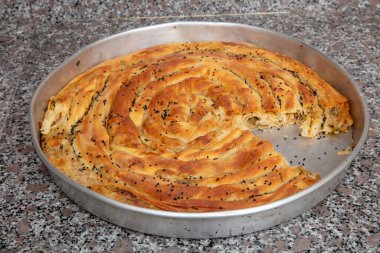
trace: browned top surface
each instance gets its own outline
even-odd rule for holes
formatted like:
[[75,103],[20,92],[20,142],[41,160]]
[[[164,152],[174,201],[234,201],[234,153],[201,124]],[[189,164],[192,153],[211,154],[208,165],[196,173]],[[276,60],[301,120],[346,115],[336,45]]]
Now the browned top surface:
[[158,46],[105,62],[93,68],[72,80],[59,94],[50,100],[42,128],[42,144],[44,151],[52,163],[75,180],[107,196],[125,202],[147,207],[176,211],[193,212],[238,209],[265,204],[288,196],[308,187],[317,181],[317,176],[309,173],[301,167],[291,167],[269,142],[251,134],[249,128],[254,127],[298,124],[302,130],[302,135],[312,137],[322,132],[333,133],[346,130],[353,123],[348,111],[347,100],[309,68],[294,60],[247,44],[212,42],[208,43],[177,43]]

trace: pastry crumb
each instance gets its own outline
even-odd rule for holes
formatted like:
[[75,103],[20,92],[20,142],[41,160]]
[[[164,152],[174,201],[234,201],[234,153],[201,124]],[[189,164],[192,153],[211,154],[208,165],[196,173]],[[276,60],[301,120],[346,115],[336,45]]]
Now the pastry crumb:
[[352,153],[352,147],[349,145],[347,146],[342,150],[337,152],[338,155],[347,155]]

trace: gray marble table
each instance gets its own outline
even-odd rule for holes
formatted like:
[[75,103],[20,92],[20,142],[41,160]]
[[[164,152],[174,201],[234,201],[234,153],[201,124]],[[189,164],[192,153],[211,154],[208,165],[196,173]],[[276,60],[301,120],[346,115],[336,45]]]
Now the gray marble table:
[[[0,5],[0,152],[0,251],[11,252],[50,251],[117,252],[276,252],[289,251],[294,252],[313,251],[378,252],[380,240],[379,184],[380,180],[379,136],[380,58],[380,1],[314,1],[296,2],[287,0],[262,3],[247,1],[165,1],[133,1],[126,3],[119,1],[41,1],[1,0]],[[337,189],[315,208],[289,221],[268,229],[243,236],[220,239],[187,240],[158,237],[131,231],[106,222],[85,211],[66,197],[55,184],[37,157],[31,142],[28,120],[28,107],[32,94],[42,79],[66,58],[87,44],[115,33],[138,27],[168,22],[185,20],[202,21],[224,21],[248,24],[278,31],[303,40],[331,57],[340,64],[354,77],[368,102],[371,118],[369,136],[365,146],[349,168],[343,181]]]

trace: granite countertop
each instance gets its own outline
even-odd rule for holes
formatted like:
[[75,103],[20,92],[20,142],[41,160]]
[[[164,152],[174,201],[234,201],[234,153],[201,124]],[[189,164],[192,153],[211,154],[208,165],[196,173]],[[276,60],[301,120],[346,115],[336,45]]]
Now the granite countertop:
[[[168,1],[164,4],[147,1],[135,1],[125,4],[120,1],[103,1],[97,4],[92,1],[43,1],[6,1],[0,1],[0,147],[1,151],[0,174],[0,251],[10,252],[51,251],[60,252],[64,251],[157,252],[242,252],[319,251],[378,252],[380,241],[380,217],[379,196],[380,168],[379,129],[380,111],[378,106],[380,94],[380,5],[378,1],[334,1],[334,5],[326,1],[310,1],[298,3],[288,0],[259,3],[224,1]],[[35,152],[31,142],[28,115],[29,104],[33,93],[43,78],[66,58],[87,44],[115,33],[139,27],[168,22],[185,20],[235,22],[258,26],[284,33],[302,40],[330,56],[351,74],[368,101],[371,120],[368,139],[363,148],[347,170],[347,174],[336,190],[317,206],[297,217],[274,227],[247,235],[221,239],[186,240],[152,236],[122,228],[107,222],[87,212],[67,198],[55,184]]]

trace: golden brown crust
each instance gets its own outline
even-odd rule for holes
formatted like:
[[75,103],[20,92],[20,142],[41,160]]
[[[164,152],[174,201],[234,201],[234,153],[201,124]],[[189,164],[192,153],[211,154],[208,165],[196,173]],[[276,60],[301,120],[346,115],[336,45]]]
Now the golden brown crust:
[[206,42],[202,43],[176,43],[157,46],[102,63],[72,80],[59,94],[50,99],[41,130],[41,141],[44,152],[54,165],[76,181],[114,199],[140,206],[174,211],[199,212],[238,209],[261,205],[287,197],[312,185],[318,180],[318,175],[313,174],[300,167],[291,167],[269,142],[253,135],[248,129],[258,127],[279,126],[295,124],[300,125],[302,135],[311,137],[323,132],[334,133],[347,130],[352,123],[347,100],[309,68],[290,58],[243,43]]

